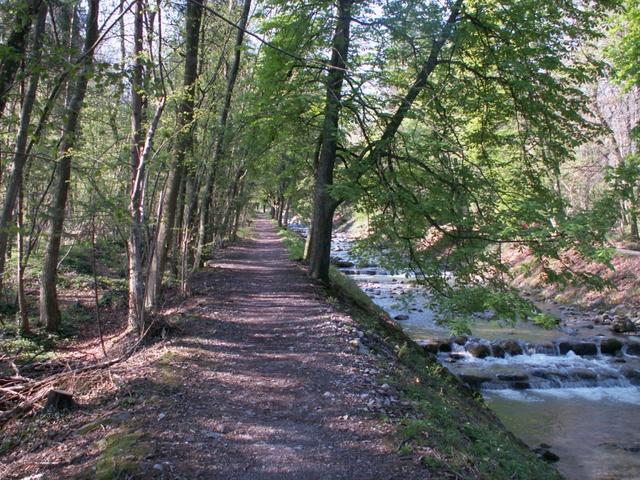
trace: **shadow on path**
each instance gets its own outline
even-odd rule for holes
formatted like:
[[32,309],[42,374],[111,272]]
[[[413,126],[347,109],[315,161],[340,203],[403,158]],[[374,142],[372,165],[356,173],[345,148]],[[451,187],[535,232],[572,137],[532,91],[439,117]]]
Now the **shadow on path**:
[[353,337],[351,319],[337,312],[323,300],[323,291],[309,280],[295,263],[290,260],[273,224],[261,217],[255,222],[254,239],[230,247],[204,271],[198,273],[194,280],[194,295],[183,307],[185,335],[173,341],[162,371],[171,373],[143,379],[131,389],[155,392],[144,416],[160,420],[143,425],[155,439],[155,455],[150,463],[164,466],[158,476],[163,478],[208,479],[373,479],[428,478],[427,471],[397,456],[388,425],[378,420],[366,409],[372,390],[376,388],[376,356],[358,354],[348,343]]

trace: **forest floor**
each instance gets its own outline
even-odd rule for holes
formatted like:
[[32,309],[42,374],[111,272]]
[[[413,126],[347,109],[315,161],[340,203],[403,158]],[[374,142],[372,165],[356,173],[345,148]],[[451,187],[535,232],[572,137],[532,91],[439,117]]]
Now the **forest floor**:
[[84,385],[77,384],[81,408],[64,414],[41,412],[5,425],[0,448],[0,477],[10,479],[80,478],[253,479],[556,478],[557,472],[540,461],[522,444],[503,430],[493,415],[439,366],[425,361],[433,370],[431,380],[399,366],[401,353],[345,311],[325,288],[309,280],[299,266],[290,259],[272,223],[262,217],[255,222],[254,239],[246,239],[226,249],[194,278],[192,297],[165,308],[163,315],[172,318],[174,327],[165,340],[158,341]]

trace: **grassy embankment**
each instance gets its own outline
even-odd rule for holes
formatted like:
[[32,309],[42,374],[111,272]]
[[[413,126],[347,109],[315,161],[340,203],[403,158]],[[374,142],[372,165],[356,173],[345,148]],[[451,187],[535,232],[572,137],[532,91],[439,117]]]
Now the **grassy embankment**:
[[[502,426],[500,422],[484,404],[480,395],[464,387],[457,379],[398,328],[378,306],[350,279],[332,267],[330,284],[326,295],[340,298],[339,306],[357,322],[368,338],[377,339],[384,344],[385,350],[395,351],[394,372],[392,378],[379,378],[381,383],[393,384],[413,406],[413,412],[404,418],[391,420],[396,423],[398,452],[403,455],[411,455],[420,460],[436,478],[493,479],[557,479],[561,477],[555,469],[541,460]],[[281,235],[293,260],[301,260],[304,246],[302,239],[292,232],[282,230]],[[375,341],[369,345],[373,352],[377,351]]]

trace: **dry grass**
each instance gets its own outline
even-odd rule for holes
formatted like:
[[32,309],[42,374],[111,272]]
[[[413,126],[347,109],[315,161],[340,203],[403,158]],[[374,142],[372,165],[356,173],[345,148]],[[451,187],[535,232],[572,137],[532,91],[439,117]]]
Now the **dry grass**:
[[[603,264],[586,261],[578,255],[572,252],[566,253],[561,256],[562,263],[569,266],[574,270],[596,275],[607,282],[611,286],[602,290],[597,290],[587,285],[581,284],[572,284],[562,285],[549,283],[543,269],[527,249],[514,249],[505,252],[505,259],[511,267],[514,274],[513,284],[518,288],[538,295],[545,300],[576,304],[585,308],[594,308],[599,307],[606,308],[621,307],[628,311],[637,311],[640,306],[640,256],[618,255],[614,257],[612,263],[613,269]],[[560,261],[554,261],[549,265],[552,269],[559,270],[560,266]]]

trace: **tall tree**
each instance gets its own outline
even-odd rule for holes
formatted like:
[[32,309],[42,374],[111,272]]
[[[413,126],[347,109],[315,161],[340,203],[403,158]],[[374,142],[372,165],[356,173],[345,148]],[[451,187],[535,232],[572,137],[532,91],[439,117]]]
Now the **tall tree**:
[[89,0],[89,8],[86,24],[86,33],[82,55],[81,68],[73,88],[73,93],[65,113],[65,118],[58,156],[58,163],[56,167],[56,182],[53,194],[53,202],[49,211],[50,220],[40,288],[40,318],[49,331],[57,331],[60,324],[60,312],[57,295],[57,288],[56,284],[60,247],[63,229],[67,199],[70,186],[73,151],[76,144],[80,125],[79,119],[92,69],[95,46],[98,39],[98,28],[99,0]]
[[228,75],[223,104],[215,131],[216,138],[210,165],[207,169],[205,185],[200,196],[200,202],[198,233],[198,239],[194,257],[194,269],[200,267],[204,246],[208,243],[211,233],[211,229],[209,225],[209,211],[212,200],[212,193],[213,185],[225,144],[225,139],[228,119],[231,108],[231,104],[240,66],[243,41],[251,7],[251,0],[244,0],[243,7],[236,34],[233,58]]
[[309,256],[309,272],[312,278],[328,280],[333,215],[339,203],[330,193],[329,189],[333,183],[334,169],[338,145],[339,127],[343,84],[346,73],[349,52],[351,13],[354,0],[338,0],[335,28],[332,43],[332,53],[327,76],[326,99],[324,114],[324,121],[321,132],[322,142],[316,168],[313,210]]
[[34,107],[40,76],[40,62],[42,50],[42,39],[46,25],[47,8],[45,3],[41,3],[32,44],[32,57],[29,63],[33,72],[30,77],[26,93],[22,105],[18,135],[16,141],[13,159],[11,166],[11,174],[8,182],[0,219],[0,290],[2,289],[10,225],[12,221],[13,212],[22,181],[24,168],[27,157],[26,153],[32,112]]
[[183,162],[192,142],[192,125],[194,117],[195,91],[198,72],[198,58],[201,22],[203,9],[202,4],[196,1],[188,1],[186,10],[185,19],[186,24],[185,31],[186,41],[182,100],[179,107],[178,116],[178,131],[174,151],[173,159],[167,179],[155,241],[153,249],[145,297],[145,304],[147,308],[154,308],[158,306],[166,263],[168,250],[172,242],[178,196],[182,180],[184,168]]

